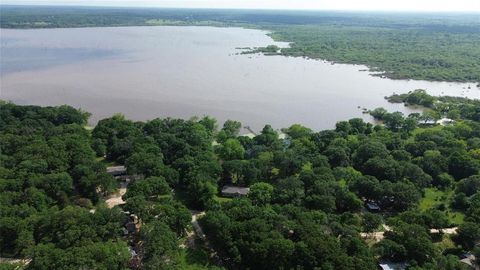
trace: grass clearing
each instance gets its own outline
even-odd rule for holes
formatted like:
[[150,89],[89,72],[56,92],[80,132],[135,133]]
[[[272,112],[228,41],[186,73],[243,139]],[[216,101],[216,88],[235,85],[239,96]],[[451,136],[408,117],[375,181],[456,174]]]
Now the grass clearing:
[[220,203],[226,203],[231,201],[232,199],[233,198],[220,197],[216,195],[215,194],[214,200]]
[[463,213],[455,211],[449,211],[448,210],[447,215],[451,224],[454,225],[459,225],[463,223],[464,221],[465,216]]
[[436,126],[424,127],[418,127],[412,131],[412,136],[407,139],[407,142],[414,142],[415,140],[415,136],[424,132],[428,130],[432,130],[439,131],[443,129],[444,127],[440,125],[434,125]]
[[446,198],[447,200],[449,196],[447,192],[442,191],[435,188],[426,188],[424,191],[424,196],[420,202],[419,205],[421,211],[425,211],[429,209],[435,208],[441,204],[442,203],[446,203]]
[[415,136],[421,133],[426,131],[427,130],[434,130],[439,131],[443,129],[444,127],[441,125],[434,125],[436,126],[426,127],[419,127],[415,129],[412,133],[413,136]]
[[443,252],[443,251],[448,249],[452,249],[456,248],[456,246],[452,239],[450,235],[444,234],[442,240],[442,241],[433,244],[436,246]]
[[454,225],[458,225],[463,223],[464,219],[464,214],[460,212],[454,210],[450,208],[450,204],[453,194],[452,190],[445,191],[439,190],[435,188],[426,188],[424,191],[424,196],[421,200],[419,204],[419,208],[422,212],[426,211],[430,209],[436,209],[444,207],[446,209],[445,211],[449,219],[450,224]]

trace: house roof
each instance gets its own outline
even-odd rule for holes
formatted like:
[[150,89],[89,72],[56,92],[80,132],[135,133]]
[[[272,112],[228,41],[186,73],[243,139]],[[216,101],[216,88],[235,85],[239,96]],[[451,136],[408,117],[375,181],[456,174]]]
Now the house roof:
[[406,269],[406,263],[398,263],[386,262],[382,262],[378,264],[382,270],[402,270]]
[[107,167],[106,169],[107,173],[114,174],[122,173],[126,173],[126,167],[124,166],[110,166],[112,167]]
[[468,252],[463,254],[462,255],[462,259],[460,261],[470,266],[473,266],[475,261],[476,261],[476,258],[472,253]]
[[470,266],[474,266],[473,265],[472,261],[468,258],[465,258],[459,261]]
[[374,202],[367,202],[366,205],[368,209],[373,210],[380,210],[380,208],[378,204]]
[[250,189],[250,188],[243,187],[231,186],[224,186],[222,189],[222,193],[227,194],[233,194],[246,195],[249,193]]

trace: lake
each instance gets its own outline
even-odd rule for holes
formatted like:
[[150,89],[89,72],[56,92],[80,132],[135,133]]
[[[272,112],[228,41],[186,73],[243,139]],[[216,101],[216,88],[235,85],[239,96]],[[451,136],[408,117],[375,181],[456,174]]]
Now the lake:
[[337,121],[358,117],[371,120],[369,116],[362,114],[362,108],[384,107],[391,111],[413,112],[401,104],[391,104],[384,100],[384,96],[422,88],[435,95],[447,95],[480,98],[480,89],[473,83],[458,83],[405,80],[393,80],[371,76],[364,66],[328,63],[323,61],[289,57],[239,54],[242,48],[272,45],[287,46],[287,44],[274,42],[265,31],[237,28],[159,26],[155,27],[124,27],[22,30],[1,29],[0,86],[0,98],[20,104],[53,105],[67,104],[91,112],[91,124],[119,112],[134,120],[145,120],[160,117],[172,117],[189,118],[193,116],[211,115],[221,123],[228,118],[238,120],[258,131],[267,123],[276,128],[287,127],[294,123],[299,123],[317,130],[332,128]]

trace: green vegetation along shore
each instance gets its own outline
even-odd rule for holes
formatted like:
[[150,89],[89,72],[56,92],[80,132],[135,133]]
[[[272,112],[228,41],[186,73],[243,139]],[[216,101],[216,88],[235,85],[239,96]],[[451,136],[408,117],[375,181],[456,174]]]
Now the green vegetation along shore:
[[[396,263],[410,270],[433,269],[439,270],[468,269],[464,259],[480,257],[480,107],[479,100],[458,100],[434,97],[430,109],[441,117],[456,115],[455,120],[446,124],[426,123],[417,115],[404,116],[399,113],[384,112],[381,125],[373,125],[357,118],[338,122],[334,129],[317,132],[298,124],[282,130],[283,136],[267,124],[255,138],[240,135],[241,122],[228,120],[219,128],[215,119],[208,117],[187,120],[166,118],[142,122],[130,121],[120,114],[102,120],[92,129],[85,129],[89,114],[67,106],[52,107],[24,106],[0,102],[0,269],[325,269],[364,270],[377,269],[379,263]],[[430,104],[431,97],[423,91],[418,90],[400,97],[410,103]],[[224,186],[234,190],[233,198],[223,191]],[[114,173],[126,166],[126,176]]]
[[437,14],[369,13],[278,11],[166,9],[64,7],[1,6],[0,27],[5,28],[41,28],[74,27],[128,26],[183,25],[197,25],[227,27],[234,26],[263,29],[271,31],[272,38],[277,41],[289,42],[292,46],[273,52],[268,48],[258,48],[253,51],[264,51],[268,54],[276,54],[325,60],[334,62],[366,65],[373,71],[378,72],[378,76],[384,76],[394,79],[415,79],[435,81],[447,81],[480,83],[480,14],[457,14],[441,13]]

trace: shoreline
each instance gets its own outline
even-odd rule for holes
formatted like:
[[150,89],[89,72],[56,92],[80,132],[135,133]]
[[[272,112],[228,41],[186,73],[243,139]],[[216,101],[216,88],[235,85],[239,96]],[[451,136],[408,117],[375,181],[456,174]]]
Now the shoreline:
[[[222,23],[220,22],[211,24],[201,21],[192,23],[179,21],[172,21],[168,24],[168,20],[164,20],[167,23],[153,24],[144,23],[134,24],[108,25],[94,25],[88,26],[84,25],[57,27],[44,26],[36,27],[4,27],[0,24],[0,29],[17,30],[30,30],[53,29],[70,29],[93,28],[101,28],[138,27],[160,27],[164,26],[177,27],[204,27],[227,28],[238,28],[263,31],[265,35],[269,37],[276,43],[284,43],[288,44],[288,47],[279,47],[280,50],[289,47],[296,42],[282,40],[274,35],[276,31],[267,26],[237,23]],[[261,49],[265,49],[267,47],[257,47],[253,48],[250,48],[251,54],[258,53],[267,56],[281,56],[307,59],[327,62],[333,65],[337,64],[358,65],[366,67],[366,72],[369,72],[369,75],[374,77],[387,78],[393,80],[411,80],[433,82],[462,83],[470,83],[480,90],[480,81],[447,80],[427,79],[411,76],[413,77],[402,77],[396,76],[395,72],[390,72],[382,70],[367,63],[363,63],[356,61],[347,61],[331,60],[327,58],[323,58],[306,55],[301,55],[303,56],[279,52],[275,53],[269,52],[262,52]],[[243,54],[249,54],[250,52],[248,51]],[[280,25],[273,25],[278,27]]]

